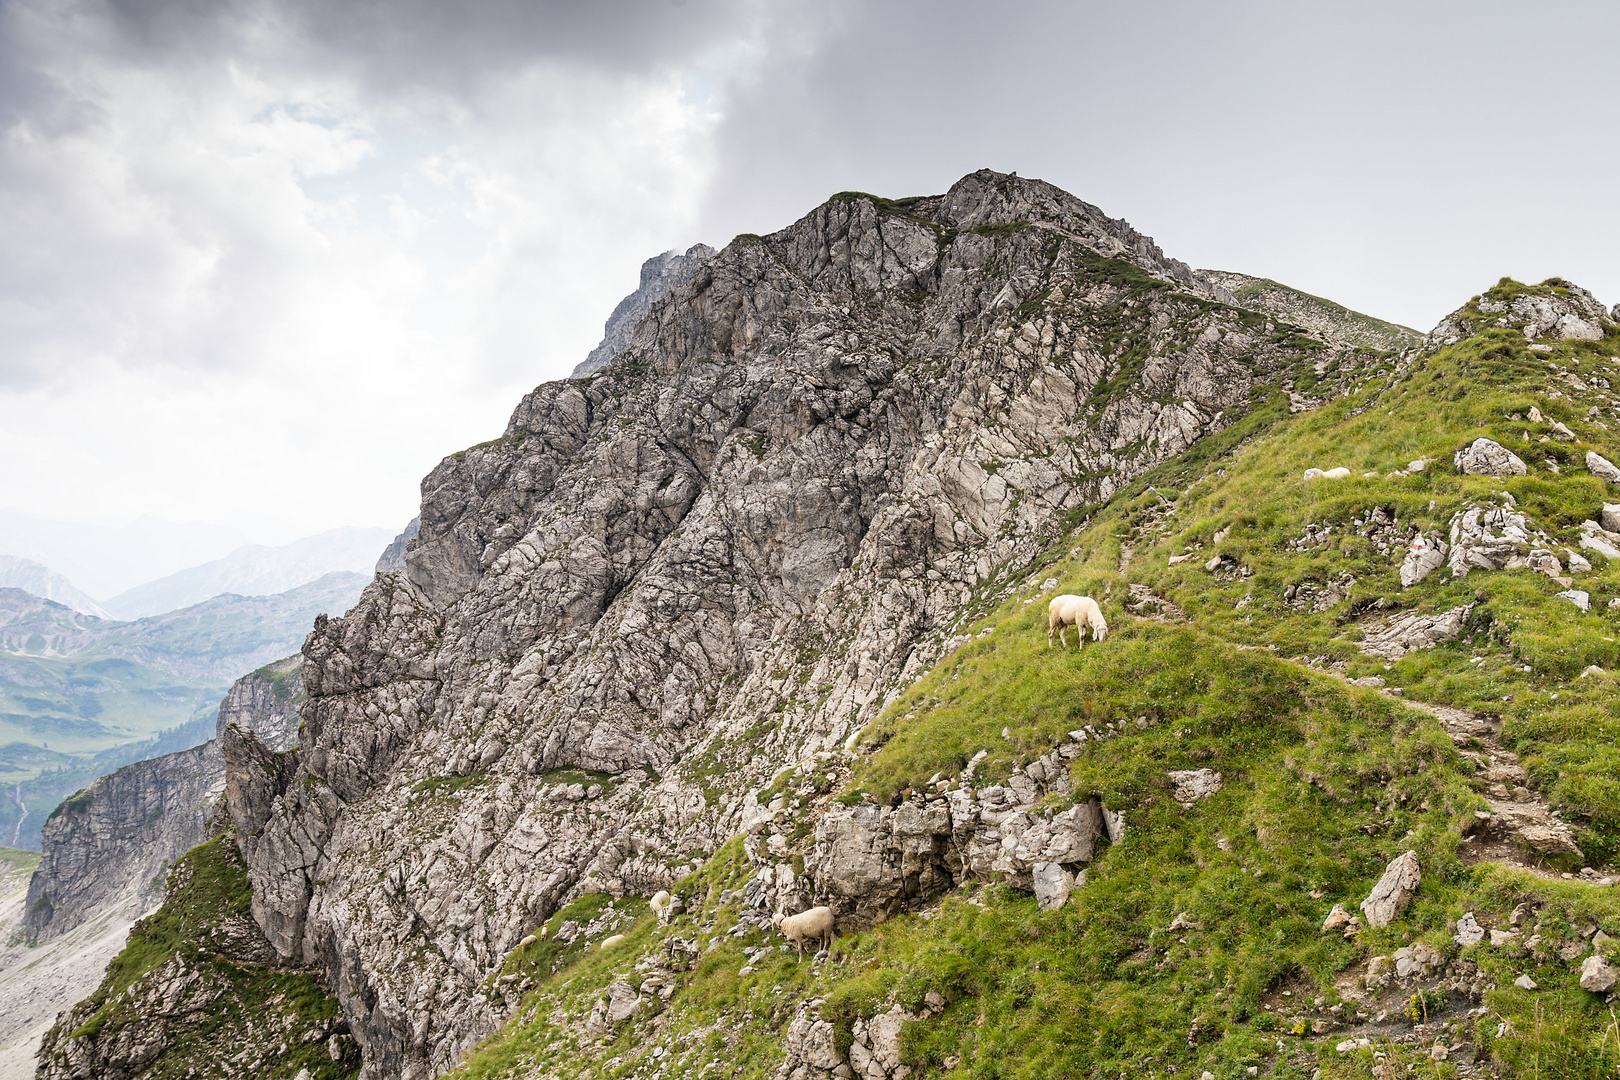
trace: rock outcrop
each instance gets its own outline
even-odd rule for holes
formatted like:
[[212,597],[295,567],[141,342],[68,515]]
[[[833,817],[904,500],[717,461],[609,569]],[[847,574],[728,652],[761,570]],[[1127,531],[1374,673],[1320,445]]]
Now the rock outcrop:
[[225,835],[192,848],[167,875],[167,898],[162,912],[134,924],[127,948],[94,993],[59,1016],[44,1037],[38,1056],[40,1080],[166,1076],[350,1076],[359,1065],[359,1051],[313,969],[287,964],[272,948],[241,905],[247,885],[244,868],[226,820]]
[[1437,644],[1457,638],[1466,626],[1474,603],[1440,612],[1406,612],[1368,626],[1358,647],[1362,653],[1392,661],[1398,660],[1413,650],[1430,648]]
[[1527,291],[1508,297],[1478,300],[1453,313],[1440,323],[1425,339],[1429,346],[1449,344],[1489,326],[1518,329],[1528,341],[1555,339],[1597,340],[1603,338],[1607,327],[1613,323],[1610,312],[1587,291],[1562,279],[1548,279],[1545,290]]
[[54,938],[105,912],[131,919],[151,911],[163,900],[167,869],[181,855],[207,838],[208,823],[226,783],[220,736],[228,729],[254,732],[262,744],[278,751],[296,745],[300,720],[297,707],[303,696],[300,677],[301,658],[296,656],[271,664],[236,681],[220,705],[215,739],[191,749],[131,764],[100,778],[58,807],[43,828],[43,858],[30,882],[25,926],[38,941]]
[[1406,907],[1421,882],[1421,873],[1418,858],[1414,852],[1408,851],[1391,861],[1384,873],[1367,898],[1362,902],[1361,907],[1369,926],[1376,928],[1388,926]]
[[689,248],[683,253],[672,249],[643,262],[638,288],[620,301],[605,323],[603,339],[572,372],[572,377],[577,378],[596,372],[630,346],[636,329],[656,301],[692,276],[716,251],[700,243]]
[[1269,315],[1320,334],[1326,340],[1337,341],[1356,347],[1394,351],[1415,345],[1423,339],[1422,332],[1372,317],[1268,279],[1230,271],[1201,270],[1212,283],[1227,290],[1236,305]]
[[1526,475],[1528,469],[1520,458],[1495,441],[1481,436],[1466,448],[1458,450],[1454,456],[1454,463],[1459,472],[1468,475],[1484,475],[1501,478],[1510,475]]
[[375,566],[375,574],[403,571],[406,567],[405,556],[409,543],[419,534],[420,518],[414,517],[382,553]]
[[[505,1013],[478,986],[509,950],[562,902],[584,891],[652,892],[763,814],[752,794],[780,770],[841,744],[944,652],[978,596],[1003,595],[1069,510],[1099,500],[1238,416],[1310,357],[1264,317],[1224,305],[1211,284],[1123,222],[1041,182],[980,171],[942,195],[895,204],[841,195],[773,237],[741,237],[654,303],[624,352],[589,379],[543,385],[520,404],[502,438],[448,458],[424,481],[419,536],[406,553],[406,571],[381,574],[349,616],[322,621],[305,646],[305,747],[279,759],[244,734],[227,745],[233,814],[253,880],[255,916],[283,957],[323,965],[366,1056],[366,1076],[428,1077],[448,1067]],[[1038,862],[1082,861],[1081,846],[1033,818],[1015,837],[1010,804],[994,849],[1023,875]],[[940,873],[935,847],[959,834],[954,803],[947,831],[918,807],[915,888],[930,889]],[[1354,372],[1359,354],[1334,347],[1336,371]]]

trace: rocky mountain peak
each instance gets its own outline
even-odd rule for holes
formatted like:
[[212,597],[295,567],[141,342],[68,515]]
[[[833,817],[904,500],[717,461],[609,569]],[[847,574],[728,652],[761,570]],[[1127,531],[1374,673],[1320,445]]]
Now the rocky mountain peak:
[[595,372],[628,347],[636,326],[647,313],[651,306],[671,289],[691,276],[716,251],[706,245],[696,243],[684,252],[670,250],[646,260],[641,267],[638,288],[619,302],[605,323],[603,340],[572,372],[573,377],[581,377]]
[[1550,278],[1534,286],[1525,285],[1505,277],[1497,285],[1475,297],[1441,321],[1425,340],[1431,349],[1495,328],[1516,330],[1540,352],[1551,348],[1550,342],[1561,340],[1601,340],[1617,318],[1588,291],[1561,278]]
[[[761,816],[754,792],[785,768],[835,750],[949,649],[978,606],[1017,588],[1024,569],[1077,512],[1228,424],[1316,363],[1324,346],[1237,307],[1131,227],[1047,184],[985,171],[967,176],[944,195],[903,201],[840,194],[770,237],[740,236],[650,306],[623,351],[592,377],[547,384],[524,397],[501,438],[446,458],[423,482],[419,533],[400,573],[381,573],[351,613],[319,621],[305,648],[304,748],[281,758],[253,748],[251,734],[226,751],[238,836],[253,877],[255,917],[281,955],[326,966],[366,1056],[367,1075],[426,1076],[443,1070],[507,1007],[476,988],[515,943],[573,896],[663,889]],[[392,961],[407,941],[421,946],[421,963],[407,970]],[[1356,371],[1361,353],[1333,347],[1336,369]]]

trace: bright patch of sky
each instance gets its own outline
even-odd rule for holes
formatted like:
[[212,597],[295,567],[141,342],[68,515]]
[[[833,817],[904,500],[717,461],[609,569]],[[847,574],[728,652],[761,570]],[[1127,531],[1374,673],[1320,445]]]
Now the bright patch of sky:
[[647,256],[783,226],[844,188],[895,196],[939,191],[984,165],[1052,181],[1155,236],[1168,254],[1199,265],[1264,275],[1422,330],[1499,276],[1568,276],[1610,303],[1620,301],[1620,217],[1612,194],[1620,97],[1594,43],[1620,38],[1620,8],[1603,4],[1300,4],[1009,0],[1008,4],[616,0],[511,4],[501,0],[248,0],[201,6],[177,0],[14,0],[0,7],[0,479],[0,508],[57,518],[129,520],[141,514],[233,526],[269,544],[343,525],[398,527],[415,512],[418,480],[446,454],[498,435],[521,394],[582,360]]

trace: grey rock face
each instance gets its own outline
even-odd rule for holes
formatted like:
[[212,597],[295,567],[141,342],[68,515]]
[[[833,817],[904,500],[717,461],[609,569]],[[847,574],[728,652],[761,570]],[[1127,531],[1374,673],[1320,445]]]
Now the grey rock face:
[[1219,791],[1222,786],[1222,775],[1208,767],[1195,770],[1185,770],[1173,771],[1169,774],[1175,799],[1185,805],[1202,800]]
[[703,244],[695,244],[682,253],[673,249],[643,262],[638,288],[619,302],[605,324],[603,339],[573,371],[571,376],[576,378],[595,373],[630,346],[637,326],[648,313],[654,303],[692,276],[706,260],[716,254],[715,250]]
[[1461,634],[1474,605],[1470,604],[1436,613],[1407,612],[1381,623],[1369,625],[1358,647],[1364,654],[1394,661],[1417,649],[1429,648],[1441,642],[1454,639]]
[[1620,485],[1620,469],[1605,458],[1592,451],[1588,451],[1585,456],[1585,464],[1590,472],[1609,483]]
[[1424,340],[1432,346],[1444,344],[1477,331],[1481,324],[1519,329],[1528,340],[1547,339],[1601,339],[1611,321],[1610,313],[1587,291],[1567,282],[1556,282],[1557,288],[1523,293],[1507,301],[1482,300],[1472,314],[1467,306],[1444,319]]
[[1574,589],[1559,592],[1555,595],[1568,601],[1576,607],[1583,611],[1588,611],[1590,607],[1590,596],[1588,592]]
[[207,819],[223,785],[223,764],[211,742],[197,748],[130,765],[102,777],[58,807],[43,827],[43,859],[30,884],[26,924],[43,941],[74,928],[103,910],[116,910],[128,917],[139,917],[162,903],[164,871],[171,862],[205,837]]
[[1342,342],[1353,346],[1393,351],[1418,344],[1424,338],[1421,332],[1369,316],[1267,279],[1228,271],[1201,270],[1212,283],[1228,291],[1237,306],[1277,317],[1320,334],[1325,340]]
[[1581,965],[1579,981],[1581,988],[1594,993],[1605,993],[1613,989],[1620,980],[1620,972],[1602,956],[1595,954],[1586,958]]
[[834,1070],[844,1065],[843,1055],[838,1051],[835,1025],[814,1015],[802,1005],[783,1036],[784,1062],[777,1072],[778,1080],[831,1080]]
[[420,524],[420,517],[413,517],[403,530],[389,545],[380,556],[375,567],[375,574],[403,571],[406,567],[405,556],[409,543],[418,535]]
[[1611,532],[1608,528],[1599,525],[1595,522],[1589,520],[1582,523],[1582,533],[1578,539],[1578,544],[1582,549],[1596,552],[1609,560],[1620,560],[1620,533]]
[[1614,532],[1620,532],[1620,504],[1603,503],[1601,513],[1601,525],[1606,530]]
[[1475,507],[1455,515],[1451,521],[1448,563],[1456,576],[1464,576],[1474,569],[1499,570],[1515,564],[1525,565],[1533,543],[1543,547],[1551,547],[1551,541],[1531,526],[1525,515],[1506,508],[1485,508]]
[[1475,918],[1474,913],[1470,911],[1466,913],[1458,920],[1454,940],[1460,947],[1469,947],[1480,943],[1485,938],[1485,932]]
[[1403,588],[1409,588],[1425,579],[1428,575],[1445,563],[1449,545],[1446,541],[1426,540],[1420,546],[1415,545],[1408,550],[1399,571],[1399,578]]
[[1056,862],[1035,863],[1032,869],[1033,889],[1039,907],[1042,911],[1059,909],[1067,902],[1075,884],[1075,875]]
[[901,1064],[900,1038],[905,1021],[909,1018],[899,1004],[894,1004],[888,1011],[880,1013],[868,1020],[857,1020],[853,1026],[853,1040],[849,1052],[849,1064],[855,1076],[867,1080],[899,1080],[911,1071]]
[[[881,712],[888,695],[940,658],[976,592],[1016,589],[1003,568],[1028,561],[1070,509],[1101,498],[1239,416],[1265,384],[1295,371],[1305,358],[1257,333],[1198,276],[1125,224],[1048,185],[982,171],[896,212],[862,197],[838,197],[773,237],[740,238],[652,306],[623,356],[590,379],[542,385],[519,405],[502,439],[448,458],[424,480],[419,534],[400,573],[381,573],[347,617],[322,622],[306,644],[306,740],[291,775],[246,743],[230,754],[243,796],[232,803],[267,937],[288,955],[324,963],[367,1058],[367,1076],[425,1077],[447,1068],[504,1013],[476,987],[512,946],[560,904],[586,890],[653,892],[767,813],[751,796],[787,763],[811,764]],[[903,884],[873,908],[950,877],[952,857],[1013,866],[1025,887],[1033,858],[1005,840],[1046,826],[1009,807],[997,837],[952,846],[964,824],[951,804],[947,833],[930,807],[847,821],[826,841],[868,853]],[[557,776],[565,768],[610,774],[600,785]],[[418,946],[424,959],[406,970],[391,959]]]
[[1460,472],[1470,475],[1486,475],[1496,477],[1527,474],[1527,469],[1523,461],[1504,447],[1490,439],[1481,437],[1477,439],[1468,447],[1457,451],[1454,457],[1454,464]]
[[[195,748],[132,764],[102,777],[57,808],[43,829],[43,860],[30,882],[26,926],[41,941],[53,938],[108,910],[137,918],[162,903],[166,870],[178,857],[207,838],[209,819],[225,784],[225,765],[217,738]],[[219,708],[218,731],[233,723],[260,734],[275,750],[285,749],[297,742],[300,657],[291,657],[246,676],[234,683]]]
[[1370,894],[1360,905],[1370,927],[1379,928],[1389,925],[1406,907],[1421,881],[1419,862],[1414,852],[1408,851],[1393,860]]
[[1569,286],[1565,296],[1520,295],[1509,304],[1509,324],[1520,324],[1526,339],[1548,338],[1597,340],[1603,337],[1607,313],[1591,294],[1575,286]]

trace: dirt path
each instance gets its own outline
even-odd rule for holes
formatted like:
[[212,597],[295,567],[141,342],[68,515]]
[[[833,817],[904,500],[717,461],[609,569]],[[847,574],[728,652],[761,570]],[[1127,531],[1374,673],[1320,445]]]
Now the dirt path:
[[[1572,828],[1554,814],[1540,793],[1528,788],[1526,772],[1515,754],[1501,745],[1499,724],[1463,709],[1400,699],[1408,706],[1437,718],[1464,757],[1477,764],[1477,776],[1487,784],[1484,797],[1490,810],[1477,813],[1478,828],[1466,837],[1460,853],[1466,863],[1489,861],[1527,871],[1545,878],[1555,878],[1561,875],[1544,864],[1545,857],[1567,855],[1582,857]],[[1600,884],[1613,884],[1613,879],[1588,871],[1577,878]]]
[[[1476,776],[1487,784],[1483,795],[1489,810],[1476,812],[1476,825],[1465,838],[1459,854],[1465,863],[1494,862],[1550,879],[1567,876],[1546,865],[1546,858],[1561,856],[1583,857],[1571,827],[1554,813],[1541,793],[1527,787],[1527,775],[1516,754],[1500,744],[1500,723],[1464,709],[1409,700],[1396,690],[1384,689],[1381,693],[1438,720],[1462,755],[1477,765]],[[1620,874],[1588,867],[1570,878],[1605,887],[1620,883]],[[1293,658],[1282,658],[1302,668],[1349,682],[1344,673]],[[1238,645],[1243,650],[1266,651],[1266,646]]]

